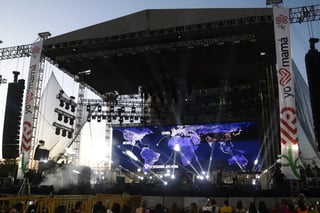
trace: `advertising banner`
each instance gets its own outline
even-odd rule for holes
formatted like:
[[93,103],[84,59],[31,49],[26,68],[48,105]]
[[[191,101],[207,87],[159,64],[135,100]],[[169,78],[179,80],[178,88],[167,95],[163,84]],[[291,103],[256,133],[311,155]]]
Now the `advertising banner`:
[[35,107],[40,107],[35,105],[35,97],[36,95],[39,75],[41,56],[42,48],[43,44],[43,40],[41,40],[36,42],[32,46],[30,64],[26,90],[25,105],[24,111],[22,136],[20,150],[20,162],[18,171],[17,178],[23,178],[29,167],[30,156],[30,152],[32,148],[32,140],[34,136],[34,131],[35,133],[33,119],[35,115]]
[[298,160],[299,158],[299,152],[297,128],[297,116],[295,102],[294,75],[293,77],[291,54],[290,27],[289,10],[288,8],[282,8],[274,7],[273,11],[274,19],[275,41],[277,62],[276,66],[278,79],[279,97],[280,126],[281,157],[281,169],[287,179],[300,179]]

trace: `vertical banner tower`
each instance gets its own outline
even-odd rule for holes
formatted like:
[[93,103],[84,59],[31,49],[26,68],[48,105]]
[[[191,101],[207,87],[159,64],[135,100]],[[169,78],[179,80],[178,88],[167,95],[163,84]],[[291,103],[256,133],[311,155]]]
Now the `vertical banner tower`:
[[273,7],[276,53],[276,67],[278,79],[279,98],[280,128],[281,156],[281,169],[287,179],[294,180],[300,179],[299,167],[298,163],[299,157],[299,152],[297,128],[297,116],[295,102],[294,77],[292,68],[290,30],[289,8],[285,8]]
[[18,178],[22,179],[30,167],[31,169],[31,159],[33,159],[33,154],[34,150],[36,128],[38,120],[38,118],[40,99],[43,74],[44,59],[42,56],[43,40],[50,36],[50,32],[46,32],[42,33],[39,33],[40,40],[32,44],[31,51],[31,56],[29,68],[29,72],[27,82],[26,91],[25,104],[22,127],[23,126],[22,132],[22,136],[20,148],[20,160],[17,177]]

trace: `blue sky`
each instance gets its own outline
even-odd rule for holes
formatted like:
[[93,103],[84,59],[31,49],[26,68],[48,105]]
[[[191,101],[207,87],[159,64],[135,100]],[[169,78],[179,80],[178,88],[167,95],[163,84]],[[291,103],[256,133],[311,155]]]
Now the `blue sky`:
[[[3,43],[0,44],[0,48],[33,43],[37,38],[39,32],[49,31],[54,36],[106,21],[126,15],[146,9],[179,8],[241,8],[266,7],[266,0],[50,0],[8,0],[1,2],[0,8],[1,13],[0,24],[0,39]],[[296,62],[302,74],[306,78],[305,72],[304,57],[309,48],[308,38],[312,37],[320,37],[320,21],[308,23],[296,24],[291,25],[292,50],[293,58]],[[12,70],[27,70],[29,59],[25,59],[0,61],[0,74],[10,82],[13,80]],[[296,7],[320,4],[320,0],[284,0],[283,6],[291,8]],[[0,142],[2,142],[2,132],[4,111],[5,105],[6,85],[0,85]],[[26,79],[27,71],[22,71],[22,77]],[[320,44],[316,47],[320,50]]]

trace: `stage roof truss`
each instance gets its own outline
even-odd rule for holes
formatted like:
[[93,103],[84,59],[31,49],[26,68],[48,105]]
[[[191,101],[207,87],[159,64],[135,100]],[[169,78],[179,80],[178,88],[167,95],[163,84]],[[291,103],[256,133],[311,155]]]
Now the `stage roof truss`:
[[226,43],[234,43],[246,41],[251,42],[255,42],[256,40],[254,32],[249,34],[245,34],[228,36],[212,38],[183,41],[174,42],[166,43],[161,43],[149,45],[140,46],[125,48],[114,49],[83,53],[69,55],[57,56],[56,59],[57,62],[61,61],[76,60],[81,60],[84,58],[104,57],[115,56],[120,56],[124,54],[130,54],[134,55],[139,53],[150,52],[148,51],[156,52],[167,49],[173,50],[189,48],[198,47],[204,47],[211,46],[222,45]]
[[174,36],[186,33],[199,32],[199,31],[204,33],[208,31],[225,27],[231,27],[252,24],[261,24],[272,23],[272,16],[252,16],[250,17],[244,17],[236,19],[225,20],[203,23],[181,26],[160,29],[154,30],[147,30],[136,32],[118,35],[111,36],[102,38],[98,38],[79,40],[69,42],[65,42],[56,44],[49,44],[44,47],[46,53],[49,55],[51,51],[57,51],[60,49],[71,49],[70,54],[74,54],[79,48],[88,46],[103,47],[106,49],[111,49],[108,47],[112,47],[112,44],[125,41],[137,40],[141,40],[143,41],[149,38],[157,38],[163,36]]

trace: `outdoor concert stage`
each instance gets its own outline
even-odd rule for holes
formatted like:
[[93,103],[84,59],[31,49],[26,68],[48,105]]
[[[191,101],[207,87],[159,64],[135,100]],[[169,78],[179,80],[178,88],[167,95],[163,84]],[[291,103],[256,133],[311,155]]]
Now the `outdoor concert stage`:
[[[171,152],[176,148],[175,144],[182,146],[178,171],[205,170],[209,172],[219,170],[238,172],[260,172],[273,166],[280,151],[278,121],[276,114],[278,107],[278,100],[275,64],[276,58],[272,8],[251,8],[249,9],[176,9],[146,10],[44,40],[44,54],[46,58],[77,80],[84,83],[102,97],[109,107],[111,103],[108,94],[116,92],[121,95],[141,93],[141,97],[149,101],[145,108],[150,110],[149,118],[137,125],[118,125],[113,133],[118,139],[114,141],[112,160],[130,173],[140,167],[128,158],[129,154],[123,155],[126,144],[125,132],[149,134],[140,144],[132,144],[132,153],[138,156],[140,149],[152,148],[160,153],[165,153],[159,159],[158,164],[148,163],[144,165],[145,169],[157,175],[166,171]],[[220,142],[219,149],[208,165],[210,153],[206,152],[214,139],[204,144],[205,137],[214,137]],[[205,186],[197,184],[186,188],[191,193],[212,191]],[[217,192],[239,192],[238,188],[226,186],[211,186]],[[162,141],[161,136],[167,134],[172,135],[174,130],[180,141]],[[229,135],[241,135],[232,142],[237,150],[223,145],[230,143]],[[191,149],[197,153],[196,158],[188,157]],[[169,162],[170,169],[175,168],[176,162]],[[270,180],[271,173],[266,173],[266,179]],[[141,156],[145,161],[149,153]],[[160,192],[166,192],[161,188],[156,188]],[[261,191],[247,188],[251,192]],[[165,142],[169,143],[168,147],[164,148]],[[194,141],[194,132],[198,140]],[[136,185],[129,185],[134,190]],[[139,189],[145,186],[137,185]],[[213,158],[220,155],[219,159]],[[188,194],[185,190],[182,194]],[[137,146],[139,150],[134,150]]]

